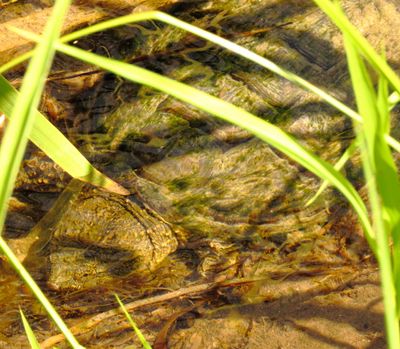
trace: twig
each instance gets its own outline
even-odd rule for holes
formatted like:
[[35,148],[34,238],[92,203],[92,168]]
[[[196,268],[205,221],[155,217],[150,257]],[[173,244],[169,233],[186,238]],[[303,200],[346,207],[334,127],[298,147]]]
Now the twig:
[[[164,294],[144,299],[141,299],[124,305],[129,312],[137,308],[153,304],[170,300],[191,294],[208,292],[217,287],[221,283],[215,282],[211,282],[184,288]],[[79,324],[70,328],[70,331],[74,334],[83,334],[89,331],[99,323],[106,319],[120,314],[120,308],[116,308],[105,312],[98,314]],[[64,336],[60,334],[48,338],[40,344],[42,349],[50,348],[64,340]]]

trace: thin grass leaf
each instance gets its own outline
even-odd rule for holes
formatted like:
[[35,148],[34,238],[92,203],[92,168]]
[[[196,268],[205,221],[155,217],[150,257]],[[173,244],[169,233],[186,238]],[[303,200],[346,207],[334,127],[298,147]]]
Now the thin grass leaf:
[[400,93],[400,79],[387,63],[375,50],[371,45],[351,22],[347,18],[343,11],[336,4],[329,0],[313,0],[327,15],[336,26],[344,33],[346,33],[357,49],[361,52],[370,64],[378,71],[387,78],[390,83],[397,92]]
[[22,320],[25,332],[27,336],[29,342],[31,346],[31,348],[36,349],[40,349],[40,347],[39,343],[36,338],[22,310],[20,308],[20,313]]
[[388,82],[380,73],[378,85],[377,102],[377,108],[379,116],[378,123],[378,127],[379,135],[384,134],[390,130],[390,101],[390,97],[388,97]]
[[[63,43],[77,39],[83,36],[89,35],[93,33],[130,23],[147,20],[158,20],[181,29],[189,32],[235,53],[259,65],[315,94],[332,106],[358,122],[362,122],[362,118],[353,110],[326,92],[297,75],[286,70],[267,59],[241,46],[207,31],[180,20],[163,12],[155,11],[150,11],[141,13],[129,15],[110,20],[88,27],[67,35],[62,38]],[[387,141],[396,151],[400,152],[400,143],[387,134]]]
[[382,136],[386,130],[390,127],[390,115],[388,109],[388,91],[387,80],[382,76],[380,76],[378,88],[378,98],[377,102],[379,115],[378,114],[377,144],[375,156],[377,171],[377,183],[379,192],[382,199],[383,218],[387,229],[391,235],[393,243],[393,268],[396,290],[398,290],[397,295],[397,311],[399,316],[400,310],[400,219],[400,185],[397,168],[390,150],[384,141]]
[[[390,226],[384,217],[387,195],[380,190],[385,190],[390,183],[383,183],[389,179],[381,176],[383,171],[390,171],[383,176],[393,176],[391,165],[386,164],[387,156],[391,157],[389,149],[384,141],[383,129],[379,124],[380,115],[376,105],[379,105],[377,97],[371,100],[375,95],[368,76],[363,62],[352,39],[347,34],[343,32],[345,46],[350,73],[358,107],[362,116],[365,111],[365,122],[363,126],[355,127],[358,141],[360,145],[362,161],[367,184],[374,225],[376,232],[376,254],[380,268],[381,279],[385,310],[385,320],[388,345],[390,349],[400,348],[398,307],[390,252],[388,230]],[[379,99],[387,99],[387,91],[381,87]],[[383,104],[384,113],[388,113],[387,105]],[[368,110],[372,102],[375,106]],[[369,121],[368,118],[375,118]],[[372,129],[368,128],[367,123]]]
[[[63,36],[60,40],[63,43],[75,40],[87,35],[100,31],[135,22],[150,20],[157,20],[172,25],[189,32],[235,53],[249,60],[302,87],[318,95],[321,99],[351,118],[359,122],[363,122],[359,114],[321,89],[295,74],[285,70],[269,60],[247,49],[232,42],[207,31],[180,20],[167,14],[157,11],[150,11],[148,12],[137,13],[105,21]],[[20,63],[25,59],[29,58],[31,53],[27,52],[22,58],[18,57],[15,59],[13,64],[8,63],[6,66],[0,67],[0,74],[10,68]],[[384,136],[389,145],[398,152],[400,152],[400,143],[388,134]],[[8,27],[9,29],[15,31],[15,28]]]
[[[304,148],[293,138],[276,126],[269,123],[244,110],[229,103],[192,87],[139,67],[96,55],[68,45],[59,43],[55,46],[61,52],[94,65],[98,66],[132,81],[147,85],[171,95],[198,108],[249,131],[264,141],[275,147],[320,177],[330,182],[342,192],[356,211],[365,230],[372,249],[374,249],[374,242],[373,231],[370,225],[366,208],[364,203],[355,189],[342,174],[334,169],[331,165],[320,159],[312,153]],[[25,37],[32,40],[42,40],[37,35],[19,29],[18,32]]]
[[191,33],[237,54],[261,66],[314,93],[333,106],[347,115],[357,120],[361,120],[360,116],[350,108],[339,101],[324,91],[298,76],[282,68],[271,61],[233,42],[207,31],[180,20],[163,12],[155,11],[148,11],[150,12],[137,13],[109,20],[80,30],[62,37],[62,42],[64,43],[104,30],[130,23],[148,20],[158,20]]
[[[11,194],[16,176],[20,165],[30,132],[34,123],[35,111],[39,101],[45,78],[50,67],[51,62],[55,52],[54,43],[58,38],[65,15],[69,7],[70,1],[66,0],[58,0],[55,4],[51,15],[46,25],[42,39],[35,49],[35,53],[31,60],[24,78],[20,93],[11,114],[12,116],[4,135],[0,152],[0,167],[2,171],[2,176],[0,176],[0,229],[3,227],[6,213],[8,200]],[[7,257],[12,265],[24,280],[59,328],[64,334],[71,345],[75,348],[82,348],[52,306],[35,282],[16,257],[0,235],[0,248]]]
[[33,54],[34,50],[31,50],[27,52],[20,55],[8,62],[7,62],[1,66],[0,67],[0,75],[4,73],[18,65],[22,63],[26,60],[31,58]]
[[[357,103],[358,109],[364,120],[363,126],[361,129],[366,139],[367,153],[370,158],[369,162],[375,178],[377,185],[378,192],[381,198],[380,204],[383,210],[383,218],[386,223],[386,228],[389,232],[395,230],[400,234],[400,229],[399,225],[400,219],[400,183],[398,178],[397,169],[389,148],[385,145],[384,138],[384,134],[390,129],[390,117],[388,103],[388,91],[387,80],[383,74],[379,75],[378,96],[376,94],[372,82],[365,65],[362,59],[358,53],[359,46],[354,43],[354,40],[345,33],[346,41],[346,45],[352,47],[348,53],[348,61]],[[339,6],[335,6],[338,8],[338,12],[342,12]],[[399,234],[394,234],[395,238]]]
[[400,95],[396,92],[395,92],[391,94],[388,99],[388,104],[389,110],[392,110],[400,101]]
[[394,253],[400,252],[399,246],[400,232],[400,183],[398,174],[398,170],[390,150],[385,143],[382,136],[386,130],[390,127],[390,115],[388,111],[388,92],[387,81],[382,75],[379,80],[378,91],[378,98],[377,102],[378,110],[378,125],[376,135],[379,147],[378,146],[375,152],[375,159],[377,166],[378,188],[383,200],[384,208],[387,214],[386,219],[390,219],[388,223],[388,228],[392,230],[392,234],[394,245]]
[[[340,171],[344,166],[347,162],[357,150],[357,141],[353,140],[349,147],[346,150],[342,155],[339,160],[335,163],[334,168],[335,170]],[[321,185],[317,192],[311,199],[307,201],[306,206],[308,206],[315,202],[325,189],[329,186],[329,182],[325,180]]]
[[133,329],[138,337],[143,346],[143,348],[148,349],[152,349],[152,348],[145,338],[136,324],[127,310],[124,305],[119,298],[117,294],[115,294],[115,297],[124,314],[128,320]]
[[[5,204],[7,202],[12,190],[14,181],[26,146],[27,140],[32,128],[34,120],[34,111],[39,102],[44,82],[44,78],[49,68],[54,52],[53,44],[57,38],[57,27],[61,26],[63,17],[61,15],[61,21],[57,18],[51,17],[46,28],[44,35],[45,40],[40,41],[36,49],[36,54],[32,59],[24,78],[24,82],[21,89],[21,93],[17,99],[11,112],[12,118],[7,128],[3,138],[3,142],[7,147],[3,146],[0,153],[0,166],[3,175],[0,179],[0,202]],[[0,214],[0,225],[4,220],[4,209]],[[66,12],[69,6],[68,1],[63,5]],[[64,9],[59,5],[54,10]]]
[[[68,139],[49,121],[38,111],[36,111],[34,122],[30,137],[31,141],[42,150],[65,171],[73,177],[104,188],[109,191],[124,195],[129,195],[128,191],[93,167],[90,163]],[[11,115],[12,109],[16,102],[18,93],[4,77],[0,75],[0,110],[6,115]]]
[[[366,139],[369,154],[373,155],[375,151],[375,143],[378,124],[378,112],[376,104],[377,98],[370,78],[364,63],[362,59],[354,48],[348,52],[347,56],[349,69],[353,83],[353,87],[358,109],[363,118],[364,122],[362,126],[356,126],[356,128],[362,131]],[[374,161],[370,161],[372,166],[374,166]],[[345,40],[350,42],[350,39]],[[348,43],[347,45],[353,45]]]

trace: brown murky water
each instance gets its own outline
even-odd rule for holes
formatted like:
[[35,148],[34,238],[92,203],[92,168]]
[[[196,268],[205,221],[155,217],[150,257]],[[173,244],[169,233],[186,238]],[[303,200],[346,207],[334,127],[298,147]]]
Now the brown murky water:
[[[128,200],[86,187],[71,185],[59,196],[70,180],[35,149],[30,148],[19,177],[5,232],[10,242],[85,346],[96,348],[129,348],[138,342],[123,316],[117,312],[113,293],[118,293],[133,312],[133,316],[154,348],[339,348],[384,348],[383,327],[378,274],[355,217],[339,194],[330,188],[311,207],[304,206],[320,186],[319,180],[289,159],[244,131],[150,88],[129,83],[91,67],[77,66],[70,58],[58,57],[47,87],[43,109],[95,165],[131,191]],[[152,22],[133,25],[92,36],[78,43],[81,47],[139,65],[191,85],[242,107],[290,132],[305,145],[329,161],[336,161],[352,139],[351,122],[311,95],[274,75],[212,45],[168,26]],[[340,36],[326,18],[309,1],[220,1],[179,2],[167,8],[174,15],[233,40],[316,83],[344,101],[352,103]],[[4,261],[1,303],[4,310],[0,327],[4,347],[25,347],[26,343],[19,319],[18,306],[26,313],[44,347],[65,345],[44,313]],[[344,7],[354,21],[375,45],[390,41],[387,57],[396,68],[398,15],[395,1],[344,1]],[[362,186],[358,161],[356,157],[344,170],[357,186]]]

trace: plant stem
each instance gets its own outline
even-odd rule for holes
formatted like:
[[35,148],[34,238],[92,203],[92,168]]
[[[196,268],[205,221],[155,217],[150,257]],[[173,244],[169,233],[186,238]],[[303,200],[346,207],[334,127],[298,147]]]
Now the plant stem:
[[[1,231],[5,221],[8,201],[11,195],[20,164],[25,150],[28,139],[34,123],[36,109],[40,99],[42,89],[55,52],[54,44],[58,38],[60,33],[63,20],[68,10],[70,4],[70,0],[56,0],[54,7],[43,34],[43,40],[36,46],[34,55],[31,60],[24,78],[23,84],[21,90],[11,114],[11,119],[6,129],[0,150],[0,166],[2,173],[0,177],[0,229]],[[35,282],[0,235],[0,248],[16,270],[26,283],[41,303],[72,346],[79,349],[83,348],[77,341]]]

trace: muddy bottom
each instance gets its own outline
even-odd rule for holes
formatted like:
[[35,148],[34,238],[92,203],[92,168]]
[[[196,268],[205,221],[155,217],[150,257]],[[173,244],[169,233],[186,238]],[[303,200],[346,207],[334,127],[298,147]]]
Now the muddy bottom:
[[[123,300],[142,332],[153,348],[344,348],[385,348],[383,315],[378,272],[374,266],[366,265],[361,268],[345,267],[325,275],[311,276],[289,276],[281,280],[249,279],[224,280],[220,282],[198,283],[175,290],[137,290],[133,292],[105,288],[91,292],[70,294],[53,298],[63,316],[68,318],[67,323],[80,342],[88,348],[137,348],[142,346],[124,317],[117,308],[112,293],[117,292]],[[43,314],[43,310],[38,305],[31,305],[24,310],[33,326],[43,348],[65,348],[69,347]],[[10,309],[1,317],[15,320],[6,326],[2,320],[3,335],[0,344],[0,348],[30,348],[19,324],[17,309],[11,310],[10,303],[2,299],[3,309]],[[19,305],[33,302],[25,289],[25,296],[21,296],[24,286],[18,285],[13,292],[19,291]],[[11,293],[12,284],[8,278],[8,289]],[[137,298],[132,301],[132,293],[136,293]]]
[[[191,328],[182,328],[178,325],[171,335],[166,347],[177,348],[334,348],[384,348],[382,315],[383,309],[380,299],[379,280],[377,273],[370,270],[367,275],[357,277],[339,290],[315,296],[305,293],[301,295],[292,297],[283,297],[275,301],[256,304],[251,304],[212,311],[204,317],[194,320]],[[289,289],[292,285],[286,285]]]

